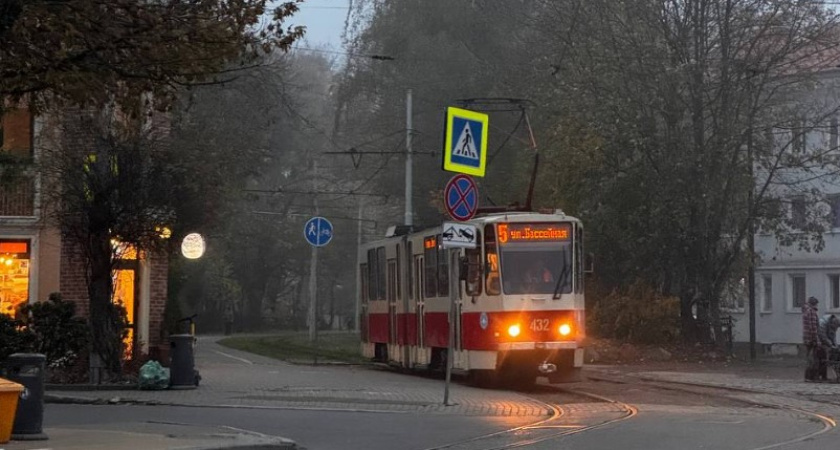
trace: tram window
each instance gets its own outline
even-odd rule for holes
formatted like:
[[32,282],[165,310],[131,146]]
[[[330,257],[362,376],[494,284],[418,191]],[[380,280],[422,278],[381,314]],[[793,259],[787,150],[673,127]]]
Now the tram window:
[[575,285],[574,289],[576,293],[583,293],[584,285],[583,268],[584,270],[583,245],[583,229],[579,226],[575,226],[574,243],[574,249]]
[[435,237],[428,237],[424,239],[424,271],[425,277],[424,284],[425,298],[437,297],[437,241]]
[[398,297],[394,295],[396,294],[397,276],[397,265],[394,259],[390,259],[387,263],[388,276],[387,281],[387,301],[395,301]]
[[423,299],[423,286],[424,288],[423,280],[425,279],[423,271],[424,269],[423,258],[422,256],[418,256],[415,261],[416,272],[415,297],[418,301]]
[[360,294],[359,292],[361,302],[366,303],[369,297],[368,288],[368,277],[369,277],[367,264],[361,264],[360,267]]
[[[466,249],[465,254],[466,263],[464,266],[465,273],[461,274],[461,276],[465,281],[467,295],[474,296],[481,295],[482,289],[482,284],[481,280],[482,276],[481,271],[481,252],[480,247],[473,249]],[[480,236],[477,236],[477,242],[481,241]]]
[[386,268],[385,247],[379,247],[376,252],[377,254],[377,266],[378,270],[377,283],[377,300],[386,300]]
[[367,273],[368,271],[367,296],[368,300],[377,300],[377,287],[378,283],[377,279],[378,269],[377,271],[378,266],[376,262],[376,252],[374,248],[367,251],[368,255]]
[[412,242],[408,241],[406,244],[407,248],[406,253],[406,263],[407,267],[406,272],[407,276],[406,283],[406,288],[408,295],[409,299],[414,299],[413,282],[413,272],[412,261],[414,257],[412,250]]
[[[448,259],[449,259],[447,250],[440,244],[438,247],[438,295],[442,297],[449,295],[449,274]],[[441,243],[440,236],[438,237],[438,242]]]
[[396,299],[402,299],[401,292],[401,279],[402,277],[400,269],[401,269],[400,256],[400,248],[397,244],[396,251],[396,275],[395,273],[396,279]]
[[495,229],[493,224],[489,224],[485,226],[485,252],[486,256],[485,269],[485,290],[488,295],[499,295],[501,292],[501,286],[499,274],[499,268]]

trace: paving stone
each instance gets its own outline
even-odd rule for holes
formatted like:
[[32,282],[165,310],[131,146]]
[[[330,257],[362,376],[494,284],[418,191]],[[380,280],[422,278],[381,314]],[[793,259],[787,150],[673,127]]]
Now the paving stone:
[[544,403],[514,392],[481,389],[456,383],[450,385],[450,406],[443,405],[444,381],[415,375],[403,374],[364,366],[342,365],[295,365],[219,346],[216,342],[217,338],[201,337],[196,348],[196,366],[202,377],[200,386],[195,389],[185,390],[144,391],[134,390],[100,392],[96,391],[49,391],[48,401],[98,402],[118,397],[121,402],[168,405],[270,408],[295,408],[409,412],[487,416],[542,416],[550,414],[550,410]]

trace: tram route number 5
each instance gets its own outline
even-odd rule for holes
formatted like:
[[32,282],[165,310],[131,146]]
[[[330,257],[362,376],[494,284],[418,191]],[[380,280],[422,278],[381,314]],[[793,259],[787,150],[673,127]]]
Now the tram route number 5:
[[549,319],[542,318],[544,319],[532,319],[529,327],[531,331],[536,332],[541,332],[548,331],[550,322]]

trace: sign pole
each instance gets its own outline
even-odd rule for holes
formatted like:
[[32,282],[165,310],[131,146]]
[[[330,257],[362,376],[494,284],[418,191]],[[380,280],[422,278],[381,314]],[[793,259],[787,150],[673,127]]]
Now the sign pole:
[[[317,331],[318,318],[317,307],[317,267],[318,247],[326,245],[332,240],[333,234],[333,228],[331,223],[327,219],[317,216],[308,220],[304,226],[304,236],[307,241],[312,247],[310,263],[309,288],[309,292],[310,302],[307,317],[309,328],[309,340],[315,344],[316,353],[313,361],[317,364],[317,340],[318,336]],[[315,204],[317,210],[317,201]]]
[[413,226],[412,185],[413,172],[412,163],[412,90],[408,88],[406,102],[406,159],[405,174],[406,178],[405,191],[405,207],[404,220],[406,226]]
[[309,329],[309,338],[310,342],[314,342],[317,337],[316,315],[317,299],[317,265],[318,247],[312,246],[311,252],[310,265],[309,288],[310,303],[308,315]]
[[356,289],[355,310],[355,314],[353,322],[354,326],[354,331],[356,334],[360,334],[360,306],[362,293],[361,276],[361,262],[358,249],[360,249],[362,244],[362,222],[363,204],[361,199],[358,206],[357,240],[356,250],[357,248],[356,262],[356,266],[355,270],[356,274],[355,279]]
[[458,287],[459,287],[456,261],[457,259],[457,249],[451,249],[446,253],[450,263],[449,296],[450,300],[449,321],[449,335],[446,362],[445,388],[444,395],[444,406],[453,406],[455,403],[450,403],[449,398],[451,378],[451,374],[453,366],[455,334],[456,330],[455,323],[457,314],[456,303],[458,296]]

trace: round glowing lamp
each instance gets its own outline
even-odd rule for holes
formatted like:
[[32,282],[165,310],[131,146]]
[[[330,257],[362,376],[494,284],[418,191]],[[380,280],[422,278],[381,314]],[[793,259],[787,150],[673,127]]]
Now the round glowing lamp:
[[205,253],[206,245],[204,238],[199,233],[190,233],[184,237],[181,246],[181,252],[184,257],[188,259],[198,259]]

